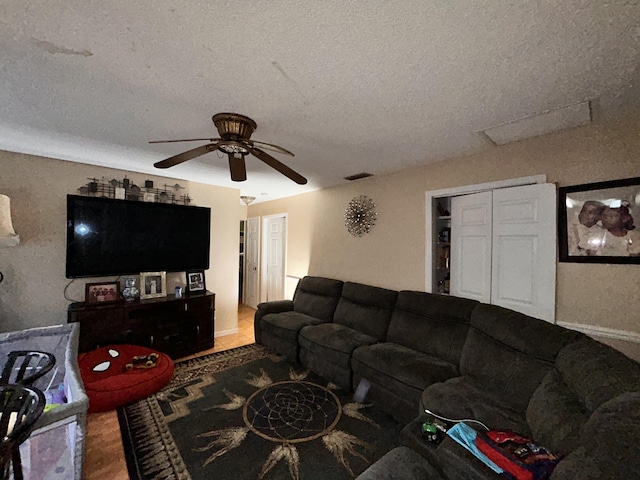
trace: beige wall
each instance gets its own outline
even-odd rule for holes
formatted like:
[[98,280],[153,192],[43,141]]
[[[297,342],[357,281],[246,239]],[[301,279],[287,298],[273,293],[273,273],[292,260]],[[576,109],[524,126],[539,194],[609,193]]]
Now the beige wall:
[[[622,125],[592,125],[487,150],[481,153],[385,176],[375,177],[287,199],[249,206],[248,217],[288,212],[289,232],[287,274],[301,277],[307,274],[326,276],[397,289],[425,290],[425,192],[447,188],[541,174],[545,174],[548,181],[562,186],[640,176],[640,120],[628,118]],[[559,263],[557,273],[557,321],[597,326],[634,333],[640,338],[640,265],[626,265]],[[378,220],[371,233],[360,238],[351,236],[344,227],[344,208],[353,197],[361,194],[372,198],[377,206]]]
[[[77,188],[87,183],[89,178],[122,179],[125,175],[139,185],[147,179],[153,180],[156,185],[180,183],[194,200],[193,205],[211,207],[211,247],[210,268],[206,273],[207,289],[216,293],[216,332],[232,331],[237,328],[238,240],[239,220],[243,214],[237,189],[210,186],[202,184],[26,155],[0,151],[0,192],[11,197],[13,226],[22,239],[18,247],[0,249],[0,270],[6,277],[0,287],[0,332],[65,323],[68,303],[63,294],[68,281],[65,277],[66,233],[66,194],[77,194]],[[72,282],[66,293],[70,298],[80,301],[84,298],[84,286],[87,281],[101,281],[79,279]],[[184,284],[184,274],[167,274],[167,290],[172,291],[177,284]]]

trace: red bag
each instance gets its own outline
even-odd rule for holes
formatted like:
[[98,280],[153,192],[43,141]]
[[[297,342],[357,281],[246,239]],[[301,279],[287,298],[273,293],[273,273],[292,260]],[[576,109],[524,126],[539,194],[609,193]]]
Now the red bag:
[[545,480],[549,478],[555,466],[560,459],[543,447],[524,437],[512,432],[491,430],[483,433],[478,433],[476,440],[477,448],[507,473],[517,480]]

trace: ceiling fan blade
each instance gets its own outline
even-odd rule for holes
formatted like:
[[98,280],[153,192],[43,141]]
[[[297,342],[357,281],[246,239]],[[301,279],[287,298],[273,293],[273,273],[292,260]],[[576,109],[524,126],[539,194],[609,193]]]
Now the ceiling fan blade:
[[169,168],[187,161],[205,154],[216,149],[218,145],[217,143],[213,144],[209,144],[195,148],[171,157],[159,162],[155,163],[154,167],[163,169],[165,168]]
[[256,148],[248,148],[250,152],[259,159],[265,163],[289,178],[298,184],[303,185],[307,183],[307,179],[290,168],[277,160],[266,153]]
[[257,147],[291,156],[295,156],[293,153],[279,146],[263,142],[252,140],[247,140],[248,144],[253,147]]
[[237,157],[232,154],[228,154],[229,162],[231,177],[232,181],[239,182],[247,180],[246,172],[246,168],[245,163],[244,156]]
[[204,141],[215,142],[221,140],[218,138],[200,138],[196,139],[187,139],[171,140],[167,140],[149,141],[148,143],[152,144],[165,143],[185,142],[194,141]]

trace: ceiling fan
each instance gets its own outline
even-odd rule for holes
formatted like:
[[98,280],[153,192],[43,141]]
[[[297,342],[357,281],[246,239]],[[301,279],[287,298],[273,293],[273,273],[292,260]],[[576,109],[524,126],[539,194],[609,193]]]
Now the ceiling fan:
[[262,150],[264,149],[292,156],[293,153],[281,147],[267,143],[251,140],[250,138],[257,125],[251,118],[235,113],[218,113],[212,117],[213,122],[218,130],[220,138],[207,138],[152,141],[148,143],[168,143],[194,141],[209,141],[210,143],[176,155],[154,164],[155,168],[169,168],[213,151],[218,150],[228,155],[231,179],[238,182],[247,180],[246,174],[245,155],[252,154],[260,160],[302,186],[307,183],[307,179]]

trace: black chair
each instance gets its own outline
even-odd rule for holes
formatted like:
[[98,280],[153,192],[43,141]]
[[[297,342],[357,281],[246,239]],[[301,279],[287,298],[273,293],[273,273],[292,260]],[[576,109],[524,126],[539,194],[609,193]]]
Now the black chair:
[[45,375],[54,367],[56,360],[52,354],[46,352],[36,351],[12,351],[7,356],[7,360],[2,371],[2,376],[0,379],[0,385],[18,384],[25,385],[30,385],[38,379]]
[[29,436],[32,432],[45,407],[45,398],[41,390],[21,385],[1,385],[0,390],[0,470],[3,480],[9,477],[11,463],[13,467],[13,479],[18,480],[23,480],[23,476],[20,452],[20,446]]

